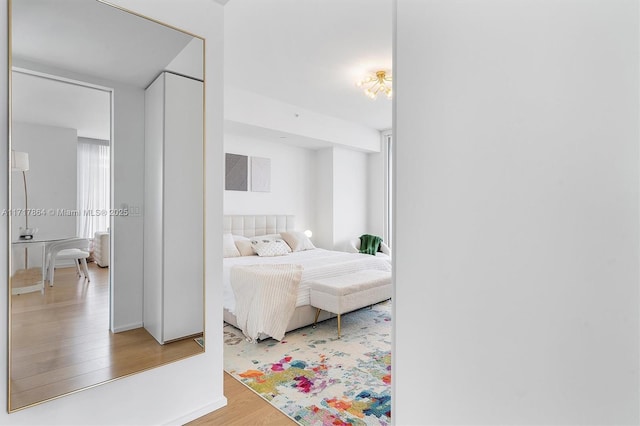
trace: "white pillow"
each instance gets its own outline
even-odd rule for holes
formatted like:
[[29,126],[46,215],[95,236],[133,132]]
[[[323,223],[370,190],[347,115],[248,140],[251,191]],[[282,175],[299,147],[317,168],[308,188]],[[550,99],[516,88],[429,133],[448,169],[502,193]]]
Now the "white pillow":
[[276,256],[287,255],[291,250],[284,240],[280,239],[259,239],[255,237],[251,239],[251,245],[253,250],[258,256],[267,257]]
[[[283,238],[278,234],[268,234],[266,235],[256,236],[249,238],[252,240],[283,240]],[[292,251],[291,247],[284,241],[288,253],[291,253]]]
[[241,255],[237,248],[232,235],[233,234],[227,233],[223,235],[223,257],[227,258],[230,257],[238,257]]
[[291,248],[293,252],[308,250],[316,248],[307,236],[303,232],[296,231],[292,232],[281,232],[280,235],[286,242]]

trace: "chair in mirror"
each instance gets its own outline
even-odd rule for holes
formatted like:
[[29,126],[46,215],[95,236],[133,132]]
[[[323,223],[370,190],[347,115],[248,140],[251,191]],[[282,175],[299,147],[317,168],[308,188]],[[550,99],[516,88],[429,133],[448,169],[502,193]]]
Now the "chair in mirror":
[[10,5],[11,118],[9,152],[11,160],[9,175],[10,194],[9,347],[9,411],[17,411],[70,393],[204,352],[204,312],[203,194],[204,90],[204,39],[101,1],[73,0],[11,0]]

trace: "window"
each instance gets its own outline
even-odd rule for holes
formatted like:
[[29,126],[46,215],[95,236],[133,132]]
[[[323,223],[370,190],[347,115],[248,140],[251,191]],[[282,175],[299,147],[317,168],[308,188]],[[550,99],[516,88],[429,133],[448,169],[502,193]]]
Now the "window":
[[393,218],[393,166],[392,133],[383,133],[383,144],[385,168],[384,175],[385,173],[385,197],[384,234],[383,238],[390,248],[392,244]]
[[96,231],[107,231],[109,226],[110,192],[110,154],[109,141],[84,138],[79,138],[78,142],[77,161],[77,199],[78,207],[77,236],[85,238],[93,238]]

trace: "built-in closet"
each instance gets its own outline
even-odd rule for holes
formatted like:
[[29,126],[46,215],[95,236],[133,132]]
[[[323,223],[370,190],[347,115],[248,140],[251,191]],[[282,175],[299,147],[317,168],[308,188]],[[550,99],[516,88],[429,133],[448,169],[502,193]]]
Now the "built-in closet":
[[203,332],[203,269],[204,261],[203,232],[203,82],[164,71],[147,89],[145,94],[146,122],[145,141],[144,248],[144,327],[160,344]]

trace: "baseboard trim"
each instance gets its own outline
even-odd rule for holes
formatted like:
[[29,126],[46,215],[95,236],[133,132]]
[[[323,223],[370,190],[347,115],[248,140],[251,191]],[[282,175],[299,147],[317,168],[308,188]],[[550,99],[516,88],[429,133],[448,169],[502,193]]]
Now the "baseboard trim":
[[123,326],[118,327],[113,329],[113,332],[116,333],[127,331],[143,327],[143,323],[133,323],[135,324],[131,324]]
[[221,408],[227,405],[227,398],[223,396],[212,403],[205,406],[199,409],[165,424],[165,425],[170,426],[181,426],[185,424],[203,416]]

